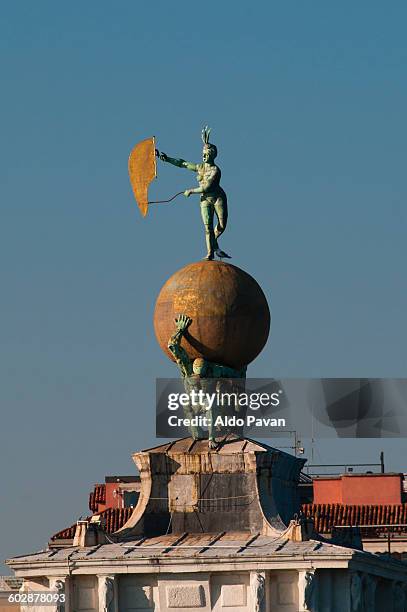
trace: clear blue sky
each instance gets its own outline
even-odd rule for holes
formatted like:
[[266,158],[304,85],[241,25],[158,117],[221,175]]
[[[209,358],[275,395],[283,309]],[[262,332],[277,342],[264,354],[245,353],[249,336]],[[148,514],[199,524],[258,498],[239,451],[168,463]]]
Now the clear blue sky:
[[[183,200],[155,210],[143,221],[133,201],[127,175],[127,156],[134,143],[154,133],[162,150],[197,162],[201,153],[200,130],[204,123],[211,124],[230,204],[230,224],[221,244],[234,255],[232,262],[250,272],[262,285],[271,305],[273,320],[269,345],[251,368],[251,376],[304,377],[405,377],[407,341],[406,224],[407,5],[403,2],[211,2],[52,2],[3,2],[0,26],[1,96],[1,242],[1,425],[0,429],[1,485],[0,553],[2,558],[40,548],[51,534],[86,512],[88,489],[107,474],[133,472],[131,452],[154,443],[154,377],[174,375],[174,370],[156,344],[152,328],[152,308],[163,281],[179,267],[204,255],[198,200]],[[405,441],[329,441],[316,444],[317,461],[375,461],[384,448],[389,469],[406,470]],[[195,183],[193,175],[162,165],[150,195],[164,198]]]

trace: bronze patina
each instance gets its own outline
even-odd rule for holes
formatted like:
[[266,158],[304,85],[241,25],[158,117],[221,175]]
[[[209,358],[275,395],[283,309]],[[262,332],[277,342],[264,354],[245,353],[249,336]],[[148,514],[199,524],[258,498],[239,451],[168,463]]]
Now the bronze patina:
[[[182,340],[192,322],[191,318],[185,314],[180,314],[175,320],[176,330],[168,342],[168,347],[178,367],[184,382],[185,389],[190,398],[189,402],[184,408],[184,415],[193,423],[194,416],[205,415],[208,421],[209,447],[214,449],[217,445],[216,438],[217,434],[224,436],[234,433],[240,437],[242,433],[242,427],[228,427],[216,426],[216,420],[218,416],[225,417],[235,413],[238,417],[247,410],[232,400],[226,404],[210,403],[205,399],[192,401],[192,392],[195,391],[198,397],[200,390],[205,398],[209,395],[226,394],[230,398],[244,390],[244,381],[246,377],[246,367],[239,368],[239,370],[200,358],[190,359],[182,344]],[[189,428],[191,435],[194,439],[201,439],[205,437],[203,430],[197,425],[192,424]]]
[[[219,248],[218,240],[226,228],[228,216],[227,196],[220,185],[221,171],[214,161],[217,155],[217,147],[209,142],[210,128],[206,126],[202,131],[203,150],[202,163],[192,163],[180,158],[173,158],[162,152],[156,151],[161,160],[181,168],[196,172],[199,187],[184,190],[184,195],[188,197],[195,194],[200,195],[200,203],[202,220],[204,225],[207,253],[204,259],[213,261],[215,254],[220,258],[231,258]],[[217,220],[215,227],[214,222],[215,216]]]

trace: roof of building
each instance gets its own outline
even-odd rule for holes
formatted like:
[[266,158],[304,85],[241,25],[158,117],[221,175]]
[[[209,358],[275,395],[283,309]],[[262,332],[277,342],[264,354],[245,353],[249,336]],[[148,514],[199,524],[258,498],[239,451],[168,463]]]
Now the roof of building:
[[301,472],[299,476],[299,484],[304,485],[312,485],[313,483],[313,478],[311,477],[307,474],[303,472]]
[[89,508],[92,512],[96,512],[98,508],[98,504],[102,503],[106,503],[106,484],[95,484],[94,489],[89,495]]
[[105,483],[111,483],[130,484],[139,483],[141,479],[139,475],[110,475],[105,477]]
[[261,443],[246,438],[242,439],[238,438],[234,435],[230,434],[223,439],[216,449],[208,449],[208,440],[195,440],[190,437],[180,439],[161,445],[143,450],[142,452],[157,453],[183,453],[198,454],[211,452],[212,453],[225,454],[245,452],[265,452],[271,450],[284,454],[283,452]]
[[[331,533],[333,527],[342,526],[383,526],[382,530],[388,525],[394,526],[393,531],[407,532],[407,504],[393,505],[357,505],[335,504],[310,504],[302,504],[302,511],[306,517],[314,519],[315,529],[318,533],[325,534]],[[133,508],[110,508],[98,513],[105,521],[105,529],[108,534],[113,533],[122,527],[131,516]],[[58,540],[70,540],[74,538],[76,523],[58,532],[51,537],[51,542]],[[90,516],[84,520],[90,520]]]
[[322,556],[351,556],[356,553],[370,555],[354,549],[315,540],[296,542],[287,539],[284,531],[278,538],[244,532],[223,532],[216,534],[199,534],[189,533],[164,535],[152,538],[141,538],[125,542],[100,545],[91,547],[79,548],[68,547],[51,549],[14,558],[10,563],[59,562],[69,560],[73,562],[83,559],[87,561],[100,560],[127,560],[163,557],[180,558],[200,558],[204,559],[222,557],[284,557],[298,555],[315,557]]
[[[105,510],[96,514],[102,518],[104,522],[104,529],[109,535],[122,527],[130,517],[134,509],[133,507],[127,507],[125,508],[108,508]],[[76,522],[73,525],[58,532],[51,537],[51,541],[62,540],[70,540],[74,538],[76,526]],[[91,516],[84,518],[83,520],[90,520]]]
[[365,478],[365,479],[394,477],[403,478],[403,474],[399,472],[384,472],[386,473],[378,472],[380,473],[372,472],[345,472],[347,473],[333,474],[317,474],[313,476],[313,481],[334,480],[341,480],[347,478]]
[[373,504],[357,505],[352,505],[336,503],[332,504],[303,504],[302,510],[306,517],[313,517],[315,528],[318,533],[330,533],[333,527],[342,526],[364,526],[369,527],[384,526],[394,526],[395,529],[401,532],[407,532],[407,504],[371,505]]

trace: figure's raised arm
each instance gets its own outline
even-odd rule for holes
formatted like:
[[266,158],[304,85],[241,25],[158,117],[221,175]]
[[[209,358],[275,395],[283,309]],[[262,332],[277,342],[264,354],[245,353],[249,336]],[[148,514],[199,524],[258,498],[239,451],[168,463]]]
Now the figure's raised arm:
[[180,158],[173,158],[169,157],[166,153],[156,150],[156,154],[160,160],[171,164],[178,167],[187,169],[193,171],[197,172],[197,164],[192,163],[184,160]]
[[181,345],[181,341],[192,321],[186,314],[180,314],[175,321],[176,325],[176,332],[171,337],[168,342],[168,348],[174,358],[183,377],[191,375],[193,371],[192,362],[184,348]]

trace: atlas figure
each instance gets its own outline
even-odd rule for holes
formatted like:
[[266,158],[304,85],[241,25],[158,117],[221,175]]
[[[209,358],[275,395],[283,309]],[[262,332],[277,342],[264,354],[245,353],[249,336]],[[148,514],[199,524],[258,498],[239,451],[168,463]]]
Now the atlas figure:
[[[246,376],[246,366],[239,370],[211,362],[202,358],[190,359],[186,351],[181,344],[183,338],[192,322],[191,318],[182,313],[175,321],[176,330],[168,342],[168,347],[174,358],[183,379],[185,390],[189,395],[193,390],[198,394],[200,390],[205,394],[234,394],[244,391],[244,383]],[[209,448],[216,448],[216,430],[226,435],[232,432],[242,438],[243,428],[222,427],[216,428],[216,416],[229,416],[233,413],[242,413],[242,408],[236,404],[218,405],[215,401],[210,407],[205,403],[188,404],[184,409],[186,418],[190,419],[201,414],[206,414],[209,422]],[[205,437],[202,428],[195,426],[190,426],[191,436],[195,439],[201,439]]]
[[[219,248],[218,239],[226,228],[228,215],[227,200],[226,194],[220,185],[221,171],[215,163],[215,159],[217,155],[217,147],[213,144],[209,142],[210,128],[206,127],[202,130],[203,150],[203,163],[194,164],[181,159],[171,158],[165,153],[156,151],[157,156],[163,161],[178,167],[187,169],[197,173],[197,179],[199,187],[185,190],[184,194],[186,198],[193,194],[199,194],[200,198],[201,214],[205,230],[205,234],[207,250],[206,260],[213,260],[215,255],[221,258],[229,258],[231,257]],[[214,219],[215,215],[217,220],[215,227],[214,225]]]

